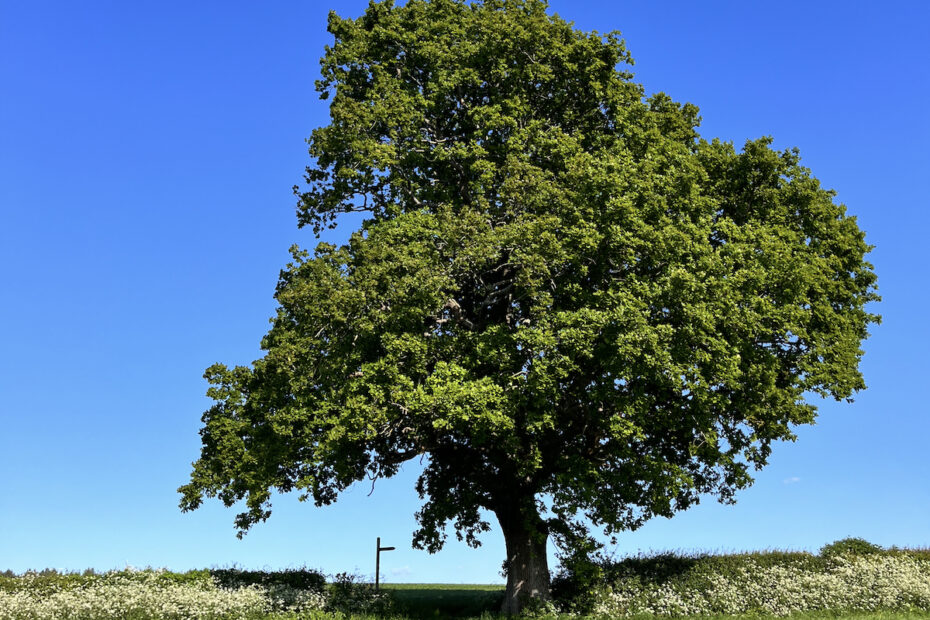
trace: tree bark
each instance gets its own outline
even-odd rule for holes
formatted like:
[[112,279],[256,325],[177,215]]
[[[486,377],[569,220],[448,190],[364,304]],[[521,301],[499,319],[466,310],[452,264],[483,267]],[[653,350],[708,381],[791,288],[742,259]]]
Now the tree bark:
[[525,501],[511,501],[500,507],[496,513],[505,538],[507,556],[505,566],[507,582],[502,612],[506,614],[518,614],[530,600],[547,601],[551,599],[549,586],[550,580],[546,551],[548,533],[546,524],[540,517],[535,505],[535,499],[531,497]]

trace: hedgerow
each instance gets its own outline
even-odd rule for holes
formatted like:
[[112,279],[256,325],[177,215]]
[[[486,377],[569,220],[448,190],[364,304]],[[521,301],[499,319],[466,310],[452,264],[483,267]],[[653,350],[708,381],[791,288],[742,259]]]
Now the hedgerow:
[[[617,562],[602,561],[582,571],[565,571],[554,580],[553,591],[563,604],[577,611],[603,617],[759,614],[781,616],[805,612],[930,611],[930,553],[926,550],[884,549],[860,539],[845,539],[824,547],[819,555],[802,552],[771,552],[724,555],[683,555],[670,553],[626,558]],[[575,572],[585,575],[586,581],[580,584]]]
[[[320,572],[303,569],[278,572],[243,571],[235,569],[204,570],[181,573],[147,569],[139,571],[129,569],[104,573],[60,573],[56,571],[28,572],[22,575],[0,574],[0,620],[174,620],[179,619],[218,620],[310,617],[321,611],[331,609],[331,601],[344,608],[344,597],[336,601],[327,593],[325,577]],[[358,592],[354,600],[360,602],[367,600],[365,592]]]
[[[602,561],[574,571],[565,569],[552,583],[556,601],[535,610],[537,618],[580,616],[607,618],[642,616],[737,615],[781,616],[826,612],[832,614],[903,612],[930,613],[930,549],[884,549],[860,539],[846,539],[824,546],[819,554],[800,552],[774,552],[715,555],[664,554],[630,557],[617,561]],[[24,574],[0,573],[0,620],[314,620],[318,618],[385,617],[398,611],[389,594],[379,594],[352,575],[338,574],[328,585],[321,572],[304,569],[273,572],[218,569],[178,573],[148,569],[99,573],[28,572]]]

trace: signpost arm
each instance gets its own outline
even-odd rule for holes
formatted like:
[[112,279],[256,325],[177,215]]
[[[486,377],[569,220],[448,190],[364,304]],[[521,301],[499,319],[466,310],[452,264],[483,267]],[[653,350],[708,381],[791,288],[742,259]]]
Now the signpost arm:
[[380,590],[379,589],[380,581],[380,551],[388,551],[395,550],[395,547],[392,546],[388,547],[382,547],[380,543],[380,537],[377,537],[376,542],[376,563],[375,586],[376,591]]

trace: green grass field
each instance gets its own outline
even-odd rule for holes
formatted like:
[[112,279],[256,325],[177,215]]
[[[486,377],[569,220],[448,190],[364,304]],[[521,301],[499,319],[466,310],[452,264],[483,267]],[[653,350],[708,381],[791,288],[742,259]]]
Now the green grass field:
[[424,584],[387,584],[382,587],[391,593],[401,612],[409,618],[435,618],[440,617],[457,618],[474,617],[499,609],[505,588],[501,585]]

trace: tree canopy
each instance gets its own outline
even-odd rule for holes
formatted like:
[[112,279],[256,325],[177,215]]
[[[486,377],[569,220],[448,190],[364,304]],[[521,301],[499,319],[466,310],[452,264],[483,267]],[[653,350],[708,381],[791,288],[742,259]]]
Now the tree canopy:
[[195,509],[206,496],[247,506],[235,520],[240,533],[269,516],[272,493],[295,490],[322,506],[358,480],[391,476],[409,459],[426,457],[417,488],[423,500],[412,544],[433,552],[442,547],[449,524],[471,546],[489,529],[484,510],[496,514],[508,544],[508,610],[517,610],[524,596],[548,597],[547,536],[567,544],[585,534],[588,521],[609,534],[637,527],[655,515],[669,516],[711,494],[726,502],[752,482],[751,471],[765,465],[774,441],[794,438],[793,427],[813,421],[817,410],[808,395],[846,399],[865,386],[858,368],[868,325],[879,320],[865,306],[878,298],[863,231],[801,163],[797,150],[775,151],[766,137],[742,146],[698,136],[699,110],[660,93],[647,97],[628,69],[632,61],[618,33],[583,32],[548,11],[542,0],[410,0],[401,8],[388,0],[374,3],[356,20],[329,15],[334,44],[326,48],[318,91],[330,103],[330,123],[312,132],[306,186],[298,191],[298,223],[319,233],[346,212],[364,212],[367,219],[343,246],[321,243],[311,252],[295,248],[276,289],[277,315],[262,344],[265,355],[247,367],[216,364],[206,372],[214,405],[203,415],[202,452],[182,493],[182,509]]

